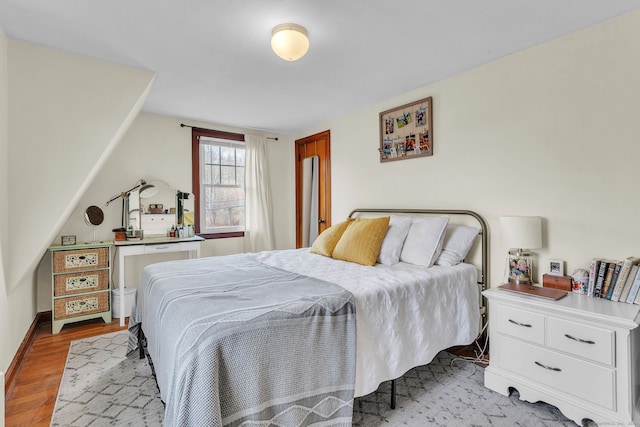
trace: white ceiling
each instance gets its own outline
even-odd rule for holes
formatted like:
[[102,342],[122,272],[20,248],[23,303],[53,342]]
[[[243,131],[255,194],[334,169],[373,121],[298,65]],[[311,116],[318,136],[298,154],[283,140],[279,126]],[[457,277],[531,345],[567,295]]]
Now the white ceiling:
[[[9,37],[154,71],[157,76],[143,110],[152,113],[276,132],[295,133],[496,59],[640,8],[637,0],[289,0],[0,0],[0,26]],[[293,22],[307,27],[310,39],[310,49],[306,56],[297,62],[287,62],[277,57],[270,49],[271,30],[276,24]]]

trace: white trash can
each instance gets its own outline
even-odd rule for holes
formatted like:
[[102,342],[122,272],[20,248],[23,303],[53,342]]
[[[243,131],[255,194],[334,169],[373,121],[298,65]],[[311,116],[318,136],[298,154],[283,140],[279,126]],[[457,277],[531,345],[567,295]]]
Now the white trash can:
[[[135,299],[136,288],[130,288],[124,287],[125,307],[125,313],[124,317],[129,317],[131,313]],[[112,289],[112,318],[118,318],[122,317],[120,311],[120,303],[121,297],[119,288]]]

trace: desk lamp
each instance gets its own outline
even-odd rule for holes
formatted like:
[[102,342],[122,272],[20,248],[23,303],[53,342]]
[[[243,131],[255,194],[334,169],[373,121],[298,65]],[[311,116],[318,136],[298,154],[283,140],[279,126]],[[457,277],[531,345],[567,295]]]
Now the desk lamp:
[[534,249],[542,247],[541,226],[541,217],[537,216],[505,216],[500,218],[501,238],[502,245],[509,248],[507,260],[507,269],[508,281],[518,284],[533,284],[533,259],[530,249]]
[[144,198],[151,197],[156,194],[157,194],[158,190],[153,184],[149,184],[143,179],[139,179],[133,187],[119,194],[112,197],[106,204],[107,206],[112,202],[118,199],[118,198],[122,198],[122,204],[121,227],[120,229],[115,229],[112,231],[126,231],[125,218],[126,214],[128,218],[128,198],[131,192],[138,190],[141,197]]

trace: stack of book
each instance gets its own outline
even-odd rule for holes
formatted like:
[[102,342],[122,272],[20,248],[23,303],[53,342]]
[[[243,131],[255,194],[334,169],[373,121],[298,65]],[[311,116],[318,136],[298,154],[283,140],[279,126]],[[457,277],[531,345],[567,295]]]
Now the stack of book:
[[640,258],[629,257],[621,261],[596,258],[592,260],[590,265],[587,295],[590,296],[619,302],[640,304]]

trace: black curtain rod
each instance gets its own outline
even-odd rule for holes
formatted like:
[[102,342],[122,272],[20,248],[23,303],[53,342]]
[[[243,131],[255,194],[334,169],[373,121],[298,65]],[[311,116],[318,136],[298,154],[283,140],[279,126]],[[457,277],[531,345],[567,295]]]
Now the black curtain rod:
[[[197,127],[186,125],[183,123],[182,124],[181,122],[180,127],[188,127],[194,129],[200,129],[210,131],[214,131],[219,132],[218,130],[210,129],[205,128]],[[267,137],[265,138],[270,139],[278,141],[278,138],[276,137]]]

